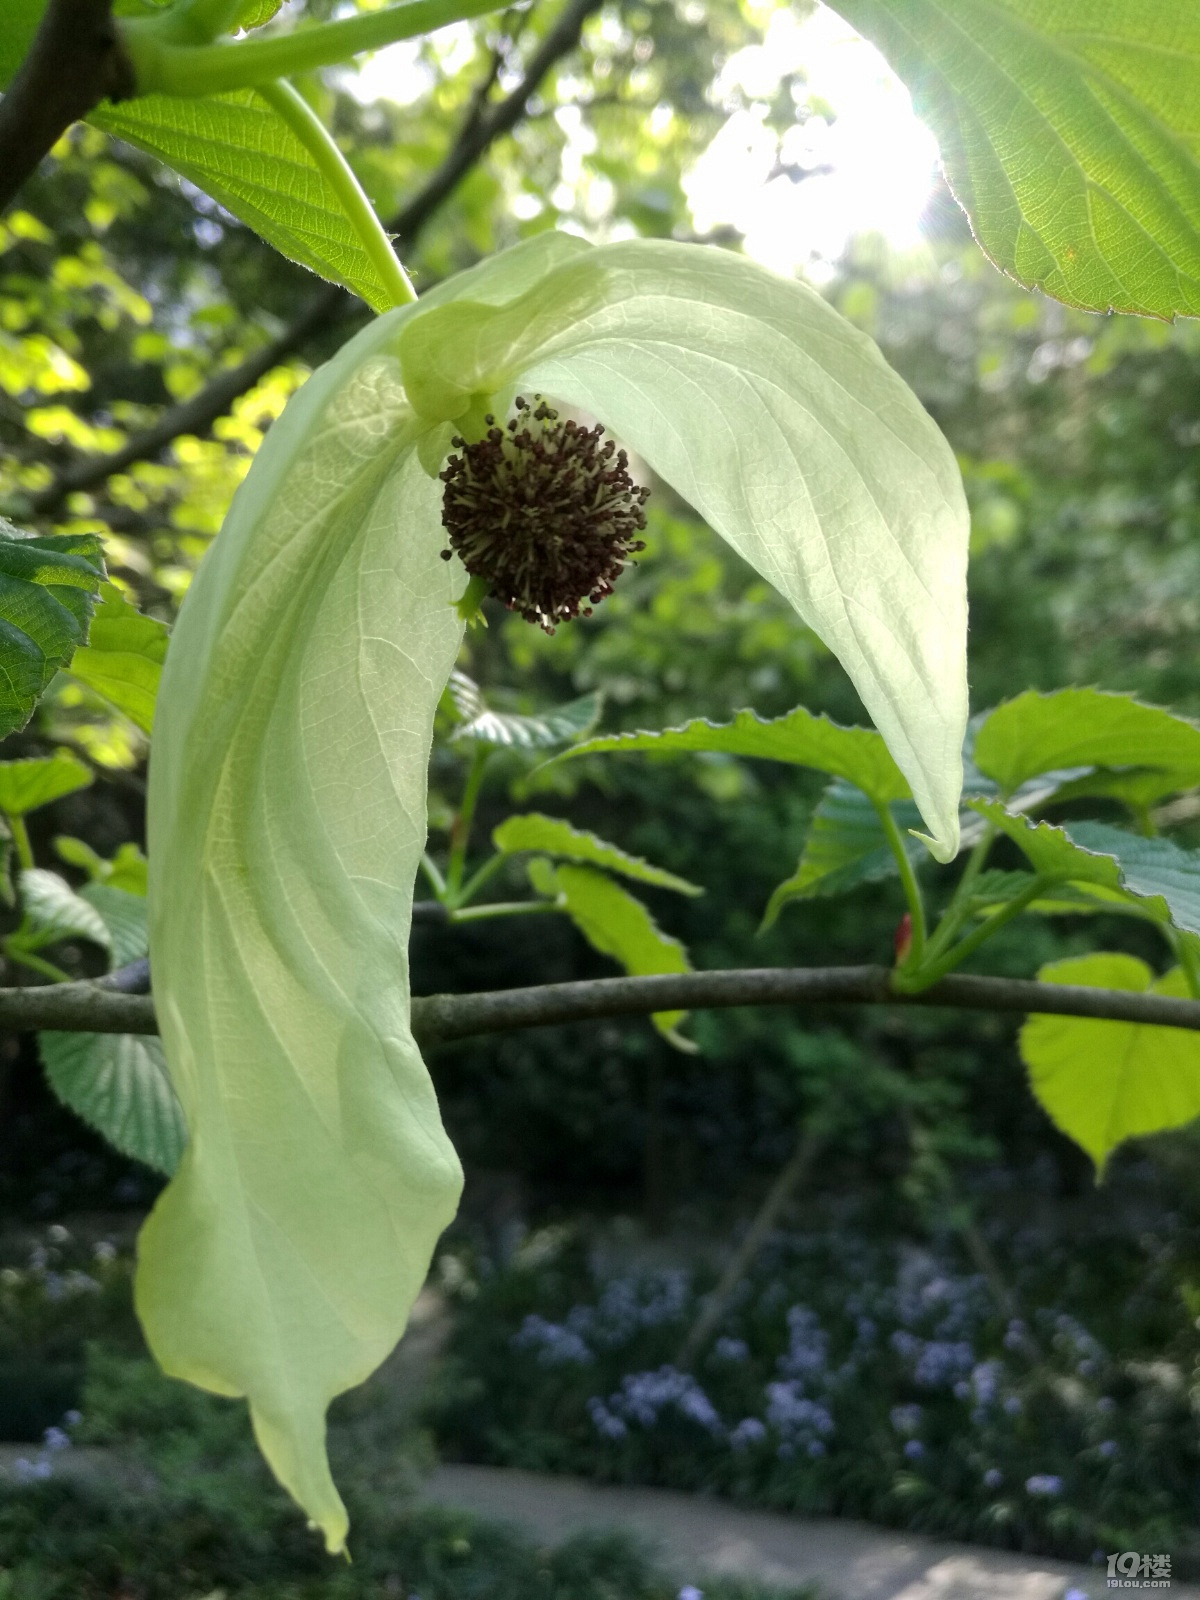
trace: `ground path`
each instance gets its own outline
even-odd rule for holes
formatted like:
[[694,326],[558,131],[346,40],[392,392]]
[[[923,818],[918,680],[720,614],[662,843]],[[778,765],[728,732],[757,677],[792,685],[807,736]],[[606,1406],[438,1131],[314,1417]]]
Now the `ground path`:
[[[744,1510],[714,1499],[654,1489],[601,1487],[582,1480],[497,1468],[445,1464],[435,1470],[423,1488],[427,1500],[512,1523],[551,1544],[580,1531],[613,1528],[643,1536],[669,1571],[702,1589],[705,1574],[752,1577],[782,1586],[816,1583],[833,1600],[1060,1600],[1073,1588],[1095,1600],[1114,1594],[1163,1594],[1161,1589],[1109,1591],[1104,1570],[945,1542],[841,1519],[807,1519]],[[1175,1582],[1166,1593],[1173,1600],[1200,1600],[1200,1586]]]

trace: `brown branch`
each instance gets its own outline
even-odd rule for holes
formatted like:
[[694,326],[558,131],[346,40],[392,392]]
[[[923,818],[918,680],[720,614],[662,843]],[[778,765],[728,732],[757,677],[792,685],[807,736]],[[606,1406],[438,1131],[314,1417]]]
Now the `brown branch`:
[[111,14],[112,0],[49,0],[28,55],[0,102],[0,212],[5,208],[65,130],[103,100],[118,101],[129,97],[137,90],[132,66],[124,51]]
[[[354,296],[331,284],[318,291],[290,324],[268,343],[237,366],[218,375],[186,401],[168,408],[151,427],[134,436],[111,454],[84,458],[61,471],[48,486],[29,496],[21,508],[22,514],[47,517],[57,512],[71,493],[91,491],[137,461],[154,459],[179,436],[206,434],[224,413],[275,366],[298,351],[317,331],[360,308]],[[599,7],[600,0],[571,0],[531,58],[520,85],[488,110],[484,103],[499,65],[488,70],[484,95],[475,97],[450,152],[418,193],[386,225],[404,251],[411,248],[423,228],[492,145],[512,130],[525,114],[528,103],[554,66],[577,46],[587,17]]]
[[[1139,992],[954,974],[917,995],[893,991],[891,968],[864,967],[739,969],[656,976],[600,979],[471,994],[426,996],[413,1000],[412,1028],[423,1046],[516,1029],[682,1009],[707,1009],[759,1005],[877,1004],[1071,1016],[1200,1030],[1200,1002]],[[139,963],[102,980],[0,990],[0,1032],[45,1029],[115,1033],[156,1031],[152,998],[127,991],[145,980],[145,968]]]

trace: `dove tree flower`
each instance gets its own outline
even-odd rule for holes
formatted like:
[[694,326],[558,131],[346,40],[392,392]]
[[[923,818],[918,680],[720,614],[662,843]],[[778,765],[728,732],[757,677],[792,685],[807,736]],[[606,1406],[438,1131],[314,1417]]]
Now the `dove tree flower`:
[[[337,1551],[348,1525],[324,1452],[328,1402],[366,1377],[394,1347],[460,1191],[460,1171],[411,1029],[407,950],[414,880],[426,837],[426,773],[434,713],[462,639],[463,565],[444,558],[448,490],[474,482],[446,458],[488,439],[520,394],[591,415],[678,491],[731,546],[782,593],[843,663],[911,786],[939,860],[955,853],[964,725],[967,513],[953,456],[936,427],[872,345],[814,293],[727,253],[664,242],[630,241],[597,248],[551,233],[494,258],[371,324],[310,379],[271,431],[183,605],[163,678],[150,780],[151,958],[165,1055],[188,1121],[189,1146],[141,1235],[136,1302],[153,1351],[167,1372],[249,1402],[256,1436],[274,1471]],[[571,437],[593,439],[588,470],[624,520],[593,592],[601,592],[636,542],[638,489],[583,425]],[[481,528],[459,515],[468,562]]]

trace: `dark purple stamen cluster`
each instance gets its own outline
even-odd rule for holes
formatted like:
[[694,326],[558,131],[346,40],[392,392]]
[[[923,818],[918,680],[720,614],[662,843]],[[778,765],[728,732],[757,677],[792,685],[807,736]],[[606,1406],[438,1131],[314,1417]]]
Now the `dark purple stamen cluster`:
[[591,606],[610,594],[616,578],[645,543],[635,537],[647,526],[643,507],[650,491],[635,484],[628,471],[628,459],[598,424],[589,429],[572,420],[560,421],[558,413],[536,395],[532,406],[522,396],[515,399],[516,414],[503,429],[488,415],[486,437],[469,446],[460,436],[451,441],[460,454],[450,456],[440,476],[445,485],[442,520],[451,544],[442,557],[457,553],[469,573],[486,581],[494,597],[552,634],[556,623],[591,611]]

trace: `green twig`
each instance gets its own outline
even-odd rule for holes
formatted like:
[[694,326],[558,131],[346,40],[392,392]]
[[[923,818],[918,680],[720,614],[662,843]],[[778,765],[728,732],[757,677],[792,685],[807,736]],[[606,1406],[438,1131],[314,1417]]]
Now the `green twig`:
[[890,848],[897,862],[901,881],[911,918],[911,947],[907,965],[918,966],[924,955],[927,937],[926,915],[920,888],[897,824],[887,803],[876,801],[874,805]]
[[452,909],[450,919],[454,924],[511,916],[541,914],[560,911],[561,907],[556,901],[499,902],[461,909]]
[[13,944],[11,940],[5,940],[4,945],[5,955],[12,961],[25,966],[56,983],[70,981],[70,975],[59,967],[29,950]]
[[1002,927],[1022,912],[1057,880],[1039,874],[1029,885],[939,959],[908,969],[899,969],[894,985],[905,992],[916,993],[928,988],[953,971]]
[[394,306],[409,304],[417,300],[416,292],[396,256],[391,243],[365,193],[332,136],[309,105],[290,83],[279,81],[258,84],[258,93],[277,110],[312,157],[335,193],[347,218],[353,227]]
[[23,817],[19,815],[6,814],[6,818],[20,870],[31,870],[35,863],[29,836]]
[[972,849],[961,877],[950,901],[932,934],[926,952],[926,960],[932,960],[941,955],[950,945],[970,913],[971,890],[986,860],[997,833],[996,824],[986,820],[983,833]]
[[505,855],[498,852],[487,860],[463,886],[458,896],[457,902],[460,907],[466,905],[475,898],[483,887],[509,858]]
[[500,9],[496,0],[405,0],[405,3],[290,32],[255,37],[236,42],[190,45],[177,42],[168,16],[120,19],[121,39],[135,72],[139,94],[163,93],[183,97],[196,97],[251,87],[347,61],[357,54],[428,33],[449,24]]
[[444,901],[446,893],[446,882],[436,864],[426,851],[422,856],[420,864],[435,897],[439,902]]
[[451,831],[451,843],[447,874],[447,904],[453,909],[462,904],[462,890],[465,861],[477,802],[486,766],[491,754],[490,749],[481,742],[475,742],[471,762],[460,807]]

